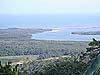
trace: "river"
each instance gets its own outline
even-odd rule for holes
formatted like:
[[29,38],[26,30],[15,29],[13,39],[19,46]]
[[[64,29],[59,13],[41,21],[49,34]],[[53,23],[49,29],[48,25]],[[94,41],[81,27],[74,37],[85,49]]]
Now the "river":
[[100,40],[100,35],[83,35],[71,34],[71,32],[77,31],[81,31],[85,32],[90,31],[99,31],[100,29],[100,27],[96,27],[92,26],[93,27],[89,26],[91,27],[87,26],[88,27],[82,26],[84,27],[69,27],[55,28],[51,31],[41,33],[35,34],[32,35],[32,39],[45,40],[54,40],[67,41],[91,41],[93,37],[94,38],[98,40]]

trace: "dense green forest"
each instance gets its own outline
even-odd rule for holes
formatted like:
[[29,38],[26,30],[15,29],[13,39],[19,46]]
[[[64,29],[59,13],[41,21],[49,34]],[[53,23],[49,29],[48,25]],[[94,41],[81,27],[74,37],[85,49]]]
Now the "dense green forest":
[[[97,64],[96,64],[92,62],[97,62],[95,61],[96,59],[96,58],[100,53],[99,46],[100,48],[100,41],[98,41],[94,39],[93,40],[93,41],[89,43],[89,46],[85,52],[81,52],[81,54],[77,57],[71,56],[73,57],[64,57],[66,58],[59,57],[59,59],[54,59],[56,58],[49,60],[42,60],[34,61],[30,63],[29,63],[25,66],[24,64],[23,67],[24,68],[20,69],[26,71],[21,74],[23,75],[84,75],[82,74],[87,75],[99,75],[99,71],[100,72],[98,68],[96,67],[98,67]],[[93,68],[92,65],[96,66]],[[97,63],[99,64],[100,62]],[[91,74],[92,73],[94,74]]]
[[10,62],[6,63],[5,65],[1,65],[1,60],[0,63],[0,75],[19,75],[19,71],[17,67],[18,67],[18,65],[14,66],[14,67],[10,65]]
[[88,47],[88,42],[79,42],[75,41],[77,42],[71,41],[48,41],[44,40],[46,41],[42,40],[0,40],[0,56],[9,56],[24,55],[38,55],[42,58],[55,57],[55,56],[70,55],[74,55],[80,53],[82,52],[80,51],[86,51],[86,49],[84,48]]
[[[1,68],[0,73],[2,75],[84,75],[82,74],[87,75],[99,75],[100,73],[100,65],[97,66],[97,64],[99,64],[100,62],[99,62],[96,64],[93,63],[96,62],[97,58],[100,53],[100,41],[98,41],[94,39],[92,40],[94,41],[89,43],[89,47],[85,49],[87,50],[85,52],[81,52],[81,54],[79,54],[76,58],[75,56],[67,57],[61,57],[61,56],[57,58],[56,57],[52,57],[52,59],[46,58],[48,59],[38,59],[34,61],[30,62],[29,61],[26,65],[25,63],[21,65],[17,65],[13,66],[9,64],[2,66],[4,65],[0,65],[0,70]],[[91,67],[94,66],[96,67]],[[4,73],[6,74],[3,74]]]

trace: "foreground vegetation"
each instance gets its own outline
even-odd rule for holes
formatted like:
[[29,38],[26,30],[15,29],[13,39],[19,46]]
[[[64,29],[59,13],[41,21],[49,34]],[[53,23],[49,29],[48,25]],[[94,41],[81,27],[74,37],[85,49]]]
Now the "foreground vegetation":
[[100,54],[100,41],[98,41],[94,39],[92,40],[94,41],[89,43],[90,48],[89,46],[85,52],[81,52],[81,54],[79,54],[76,58],[74,55],[70,57],[61,57],[63,56],[57,57],[52,57],[52,60],[51,58],[49,59],[50,58],[46,59],[38,59],[34,61],[26,63],[23,64],[18,66],[18,65],[14,67],[13,65],[13,68],[11,64],[9,65],[10,64],[3,66],[1,65],[0,71],[1,75],[3,75],[3,73],[5,73],[4,75],[9,75],[7,74],[12,75],[84,75],[82,74],[87,75],[99,75],[100,73],[100,68],[99,70],[100,64],[99,66],[100,62],[100,61],[97,60],[99,59],[98,57]]
[[1,60],[0,63],[0,75],[19,75],[19,71],[17,67],[19,66],[17,65],[14,67],[11,66],[9,62],[7,64],[3,65],[1,65]]
[[8,56],[0,57],[0,61],[2,61],[1,64],[3,65],[9,62],[11,62],[11,65],[16,65],[17,63],[24,64],[22,63],[27,63],[38,59],[39,56],[37,55],[22,55],[18,56]]
[[100,45],[100,41],[96,41],[94,38],[92,43],[91,41],[89,44],[90,47],[88,47],[86,52],[82,52],[78,57],[71,56],[73,57],[67,58],[69,57],[65,58],[60,57],[62,58],[59,57],[58,59],[53,58],[55,59],[48,60],[44,61],[46,60],[40,60],[33,62],[32,62],[28,64],[26,65],[28,66],[23,65],[23,68],[21,70],[25,71],[24,72],[20,71],[23,72],[20,74],[25,75],[84,75],[82,74],[87,75],[98,75],[100,74],[100,70],[97,68],[100,67],[100,61],[99,63],[98,59],[100,59],[99,57],[97,60],[97,56],[100,54],[100,48],[99,50]]
[[88,65],[90,63],[91,64],[89,68],[86,70],[85,75],[98,75],[99,72],[100,74],[99,70],[100,72],[99,67],[100,69],[100,41],[98,41],[94,39],[93,38],[93,42],[90,42],[89,45],[91,47],[87,48],[87,50],[84,54],[83,52],[83,56],[82,60],[84,60],[88,59],[87,63],[88,61]]
[[77,61],[75,58],[58,58],[60,59],[55,59],[43,61],[38,61],[32,62],[26,65],[27,66],[23,65],[23,68],[19,71],[21,71],[21,75],[82,75],[85,71],[88,66],[88,64],[85,64],[87,63]]

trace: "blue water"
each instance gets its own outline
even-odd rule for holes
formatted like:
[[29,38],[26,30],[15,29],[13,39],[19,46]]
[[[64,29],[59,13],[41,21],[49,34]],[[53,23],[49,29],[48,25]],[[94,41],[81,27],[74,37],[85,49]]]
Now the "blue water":
[[24,28],[22,27],[27,28],[27,27],[30,28],[55,28],[69,26],[74,26],[72,25],[77,26],[84,25],[82,26],[92,25],[90,26],[97,25],[99,26],[100,24],[100,16],[98,15],[81,15],[83,14],[79,15],[61,15],[57,14],[59,15],[15,15],[17,16],[13,15],[0,15],[0,28],[6,28],[10,27],[8,28],[15,27],[20,27]]
[[71,32],[78,31],[86,31],[84,32],[89,31],[96,31],[100,30],[100,28],[99,27],[95,28],[90,28],[92,27],[88,28],[85,28],[82,27],[78,28],[62,28],[58,30],[60,31],[54,32],[51,31],[42,33],[34,34],[33,33],[32,39],[46,40],[57,40],[70,41],[91,41],[93,37],[94,38],[98,40],[100,40],[100,35],[83,35],[71,34]]
[[71,32],[76,31],[96,31],[100,30],[100,16],[98,15],[26,15],[28,16],[22,15],[0,15],[0,28],[15,28],[13,27],[22,28],[54,28],[61,29],[57,32],[47,32],[35,34],[33,34],[32,39],[48,40],[64,40],[79,41],[85,41],[92,40],[92,38],[95,38],[100,40],[100,36],[98,35],[72,35]]

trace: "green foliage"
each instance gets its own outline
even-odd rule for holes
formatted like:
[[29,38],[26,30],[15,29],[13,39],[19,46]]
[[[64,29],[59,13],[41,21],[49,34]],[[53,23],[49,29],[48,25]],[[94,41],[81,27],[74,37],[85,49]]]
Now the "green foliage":
[[39,55],[41,59],[42,58],[47,58],[55,56],[55,57],[58,56],[66,55],[70,54],[81,53],[79,52],[84,51],[87,49],[84,49],[88,46],[88,42],[78,42],[74,41],[76,42],[64,41],[50,41],[50,40],[48,41],[44,40],[46,41],[42,40],[0,40],[0,56],[9,56],[24,55]]
[[[93,38],[93,41],[89,43],[89,47],[85,49],[87,49],[87,51],[86,52],[82,52],[80,58],[82,61],[84,61],[89,64],[89,63],[92,63],[92,61],[100,54],[100,41],[98,41]],[[89,63],[88,63],[89,62]]]
[[0,65],[0,75],[19,75],[19,72],[17,68],[18,65],[15,66],[15,68],[12,68],[12,67],[9,63],[5,65]]
[[47,60],[45,61],[46,60],[42,61],[38,61],[28,64],[30,65],[27,65],[31,67],[27,67],[29,68],[25,70],[25,67],[24,69],[27,73],[27,74],[23,72],[23,74],[21,75],[31,75],[29,74],[38,75],[82,75],[86,69],[88,65],[88,64],[75,60],[77,59],[72,58],[68,58],[64,59],[66,58],[62,58],[60,59]]
[[100,41],[97,41],[97,40],[93,38],[93,41],[89,43],[89,46],[100,46]]
[[[84,59],[83,60],[86,60],[87,59],[87,56],[89,60],[88,60],[88,62],[87,62],[88,64],[91,63],[91,65],[89,66],[89,68],[87,69],[84,75],[100,75],[100,69],[98,69],[100,67],[100,41],[98,41],[93,38],[93,41],[89,43],[89,45],[91,47],[87,48],[87,50],[86,53],[84,53],[85,55],[83,56]],[[98,69],[98,70],[97,69]]]
[[99,68],[96,73],[96,75],[100,75],[100,68]]
[[46,71],[46,75],[82,75],[85,70],[87,66],[87,65],[81,62],[75,61],[68,61],[64,62],[58,61],[60,62],[56,62],[53,64],[48,64],[50,65],[45,68],[46,69],[45,73]]

